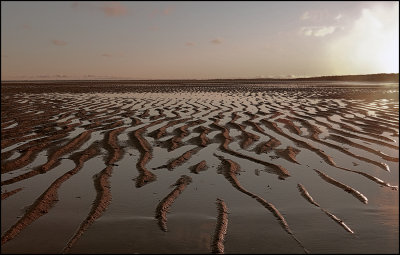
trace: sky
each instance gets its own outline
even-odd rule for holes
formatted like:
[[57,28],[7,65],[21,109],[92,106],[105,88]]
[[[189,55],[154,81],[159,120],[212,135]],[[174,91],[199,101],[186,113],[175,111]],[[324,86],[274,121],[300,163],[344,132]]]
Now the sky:
[[88,79],[204,79],[227,78],[279,78],[378,73],[399,73],[399,1],[364,2],[360,1],[317,2],[261,1],[193,1],[172,2],[162,1],[80,2],[38,1],[1,1],[1,80]]

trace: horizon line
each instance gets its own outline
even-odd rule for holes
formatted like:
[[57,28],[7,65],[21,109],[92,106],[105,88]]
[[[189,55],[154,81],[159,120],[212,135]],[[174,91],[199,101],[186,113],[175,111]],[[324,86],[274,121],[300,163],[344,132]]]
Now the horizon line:
[[178,78],[172,79],[173,78],[167,79],[148,79],[130,78],[114,77],[109,78],[103,77],[105,78],[97,77],[99,78],[93,77],[83,77],[79,79],[61,79],[63,78],[55,79],[4,79],[6,80],[1,79],[1,82],[8,82],[31,81],[83,81],[81,80],[88,81],[198,81],[221,80],[291,80],[302,79],[325,78],[341,77],[352,76],[356,76],[379,75],[399,75],[399,72],[395,73],[380,73],[358,74],[353,74],[333,75],[311,76],[304,76],[284,77],[286,76],[280,77],[264,77],[242,78],[190,78],[182,79]]

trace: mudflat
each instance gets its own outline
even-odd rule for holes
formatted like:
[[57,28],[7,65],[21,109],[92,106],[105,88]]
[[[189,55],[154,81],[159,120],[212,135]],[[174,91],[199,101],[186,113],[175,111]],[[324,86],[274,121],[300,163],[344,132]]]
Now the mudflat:
[[322,81],[194,81],[83,81],[3,82],[1,97],[1,205],[2,253],[289,253],[399,253],[399,248],[399,161],[399,83],[385,84],[364,82]]

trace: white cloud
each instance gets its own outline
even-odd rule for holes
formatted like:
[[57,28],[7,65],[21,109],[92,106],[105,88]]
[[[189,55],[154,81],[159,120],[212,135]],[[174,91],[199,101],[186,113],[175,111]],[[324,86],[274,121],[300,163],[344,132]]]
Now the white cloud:
[[332,18],[332,16],[329,11],[325,10],[307,10],[309,11],[305,11],[300,17],[300,20],[306,22],[319,22],[326,21]]
[[308,27],[301,27],[300,32],[302,34],[306,36],[324,37],[325,36],[334,33],[337,27],[335,26],[312,26]]
[[317,37],[323,37],[329,34],[331,34],[335,31],[336,27],[332,26],[327,26],[329,27],[323,27],[319,28],[314,31],[313,35]]
[[312,28],[304,27],[302,27],[300,31],[301,33],[307,36],[312,36],[313,31]]
[[338,22],[339,21],[344,17],[341,13],[337,14],[332,12],[328,10],[324,10],[320,9],[322,10],[309,10],[304,12],[300,17],[301,22],[311,24],[317,25],[327,23],[334,21]]
[[342,14],[338,14],[334,19],[337,21],[338,21],[343,17]]
[[377,5],[365,8],[361,11],[361,16],[353,22],[352,26],[345,30],[348,32],[330,41],[328,51],[330,54],[330,60],[334,69],[338,73],[349,73],[347,72],[360,73],[398,72],[399,72],[399,8],[398,4],[391,7],[377,4]]
[[309,12],[307,11],[305,12],[304,12],[302,16],[299,18],[302,20],[307,20],[311,18],[311,16]]

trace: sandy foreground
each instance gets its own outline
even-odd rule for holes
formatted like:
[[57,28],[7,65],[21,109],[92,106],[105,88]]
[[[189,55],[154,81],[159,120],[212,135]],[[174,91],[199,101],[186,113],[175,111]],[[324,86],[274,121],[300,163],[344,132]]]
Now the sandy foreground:
[[399,158],[399,84],[388,85],[333,82],[320,82],[252,84],[215,84],[200,82],[172,84],[113,82],[76,82],[2,83],[1,107],[1,205],[2,253],[284,253],[399,253]]

